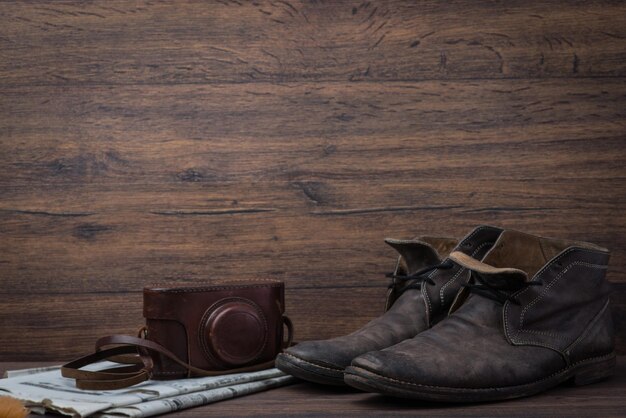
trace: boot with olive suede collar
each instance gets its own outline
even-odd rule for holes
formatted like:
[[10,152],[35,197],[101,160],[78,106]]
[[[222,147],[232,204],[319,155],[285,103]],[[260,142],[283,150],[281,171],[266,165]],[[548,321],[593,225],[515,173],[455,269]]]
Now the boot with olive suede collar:
[[348,335],[327,340],[305,341],[286,350],[277,356],[276,367],[289,374],[312,382],[335,385],[345,385],[343,371],[355,357],[373,350],[380,350],[412,337],[429,328],[445,317],[454,298],[460,288],[469,278],[469,270],[449,259],[448,256],[451,250],[480,260],[498,238],[502,230],[494,227],[482,226],[477,228],[458,243],[452,239],[429,237],[421,237],[411,240],[386,239],[386,242],[400,254],[394,272],[388,276],[392,279],[388,292],[384,314],[370,322],[360,329]]
[[579,385],[592,383],[612,375],[615,363],[614,338],[609,302],[610,287],[605,277],[609,256],[608,250],[589,243],[565,241],[534,236],[515,231],[505,230],[483,260],[479,261],[459,252],[452,252],[449,259],[472,272],[470,282],[459,292],[451,309],[451,315],[430,329],[389,348],[365,354],[354,359],[344,375],[346,383],[362,390],[400,397],[432,401],[457,402],[481,402],[528,396],[545,390],[566,381]]

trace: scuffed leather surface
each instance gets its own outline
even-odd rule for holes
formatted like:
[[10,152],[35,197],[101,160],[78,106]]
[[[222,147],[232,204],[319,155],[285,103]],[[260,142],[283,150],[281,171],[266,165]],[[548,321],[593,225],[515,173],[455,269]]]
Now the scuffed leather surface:
[[560,354],[552,350],[533,346],[513,347],[507,342],[502,331],[502,306],[496,302],[472,294],[463,306],[448,318],[435,326],[411,339],[381,351],[367,353],[353,360],[352,365],[366,369],[391,379],[422,385],[462,388],[490,388],[529,383],[560,370],[565,366],[565,362]]
[[[495,252],[486,254],[481,264],[463,257],[451,257],[476,271],[482,279],[499,288],[504,284],[510,285],[513,301],[500,302],[479,294],[470,294],[462,305],[445,320],[411,339],[384,350],[368,353],[353,360],[352,365],[378,374],[399,384],[462,388],[497,388],[534,383],[568,367],[572,363],[613,352],[613,332],[608,302],[609,285],[605,278],[609,252],[593,245],[582,243],[585,247],[569,247],[562,241],[540,238],[532,239],[513,231],[501,235],[494,247]],[[530,271],[537,271],[533,280],[540,285],[525,286],[524,279],[528,272],[517,270],[526,265]],[[529,252],[533,261],[524,260],[524,241],[535,248]],[[565,247],[548,262],[546,254],[554,253],[559,247]]]
[[342,369],[349,365],[353,358],[367,351],[379,350],[411,337],[427,328],[426,320],[425,305],[418,288],[405,291],[392,307],[383,315],[372,320],[362,328],[350,334],[326,340],[304,341],[286,350],[286,352],[316,364],[324,365]]
[[[436,270],[428,276],[435,281],[435,285],[423,287],[422,292],[424,299],[428,306],[429,324],[432,325],[444,317],[460,288],[462,284],[466,283],[469,277],[469,271],[455,263],[453,270]],[[479,226],[460,241],[453,251],[458,251],[478,260],[482,259],[497,240],[502,232],[502,229],[490,226]]]
[[608,253],[573,247],[565,250],[544,266],[534,277],[532,281],[539,281],[543,285],[529,287],[514,295],[520,302],[520,306],[507,302],[504,307],[505,331],[510,341],[515,344],[529,344],[549,347],[562,352],[581,335],[586,326],[600,311],[606,302],[610,291],[610,286],[605,277],[609,257]]
[[399,255],[398,269],[408,274],[415,272],[428,266],[436,264],[441,261],[441,257],[434,246],[424,239],[417,238],[412,240],[400,240],[388,238],[384,241],[397,251]]
[[589,358],[597,357],[609,354],[614,351],[615,341],[615,336],[609,301],[608,298],[603,307],[596,317],[587,326],[583,334],[566,349],[566,353],[569,357],[570,362],[573,363]]
[[[342,369],[350,365],[352,359],[366,352],[380,350],[411,338],[427,329],[434,323],[444,317],[453,298],[467,278],[467,273],[459,264],[450,269],[435,270],[430,276],[434,281],[434,285],[427,284],[420,289],[406,290],[383,315],[371,321],[362,328],[348,335],[326,340],[306,341],[286,350],[287,353],[319,365]],[[501,232],[501,229],[482,225],[473,231],[456,246],[454,250],[467,252],[471,255],[482,257],[494,243]],[[434,258],[431,249],[417,248],[419,240],[405,241],[407,246],[398,245],[400,241],[394,240],[394,246],[402,256],[396,272],[409,273],[420,269],[427,265],[424,260],[414,256],[406,257],[410,262],[403,260],[410,248],[426,255],[430,263],[441,261]]]
[[[397,251],[399,255],[394,274],[410,275],[429,266],[435,265],[441,262],[443,257],[447,256],[450,248],[456,247],[456,240],[434,237],[419,237],[412,240],[400,240],[388,238],[384,241]],[[400,284],[389,289],[385,304],[385,311],[389,310],[404,293]],[[437,252],[443,250],[448,252],[443,253]],[[454,245],[450,245],[450,241],[454,241]]]

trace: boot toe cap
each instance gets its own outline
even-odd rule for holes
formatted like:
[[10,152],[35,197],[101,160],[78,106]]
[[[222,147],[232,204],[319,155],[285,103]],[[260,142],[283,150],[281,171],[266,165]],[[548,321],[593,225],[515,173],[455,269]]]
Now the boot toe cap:
[[402,354],[387,350],[381,350],[367,353],[357,357],[351,362],[351,369],[361,369],[383,378],[397,380],[420,380],[428,375],[421,369],[418,363],[416,363]]
[[285,353],[296,357],[302,360],[316,364],[340,370],[342,370],[351,363],[352,357],[341,351],[333,348],[327,341],[305,341],[287,349]]

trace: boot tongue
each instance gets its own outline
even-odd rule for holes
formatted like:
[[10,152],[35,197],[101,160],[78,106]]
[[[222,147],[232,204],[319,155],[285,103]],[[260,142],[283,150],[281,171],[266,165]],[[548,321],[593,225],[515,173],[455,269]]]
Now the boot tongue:
[[482,262],[471,257],[466,254],[459,251],[455,251],[450,254],[449,258],[453,261],[477,274],[490,285],[496,288],[507,291],[514,292],[522,288],[528,278],[527,273],[522,270],[507,267],[503,268],[493,266]]
[[385,239],[385,242],[396,250],[400,256],[400,266],[405,273],[409,275],[430,266],[435,265],[441,262],[440,256],[435,248],[419,238],[408,240],[401,240],[389,238]]

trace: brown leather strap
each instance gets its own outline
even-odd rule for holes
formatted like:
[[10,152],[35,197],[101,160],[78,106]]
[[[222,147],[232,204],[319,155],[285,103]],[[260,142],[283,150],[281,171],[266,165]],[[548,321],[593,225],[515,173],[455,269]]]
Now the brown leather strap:
[[[273,367],[274,360],[250,366],[226,370],[211,371],[198,368],[181,360],[173,353],[161,345],[146,339],[124,335],[114,335],[98,339],[96,343],[96,352],[77,359],[62,366],[61,372],[64,377],[75,378],[77,388],[92,390],[110,390],[128,387],[150,379],[154,365],[149,351],[159,353],[187,369],[189,377],[193,376],[211,376],[256,371]],[[119,363],[133,364],[129,366],[115,367],[99,371],[92,371],[82,370],[82,367],[106,359],[117,359]],[[283,316],[283,322],[287,327],[288,337],[284,347],[290,346],[293,338],[293,324],[287,316]],[[110,345],[115,345],[118,347],[102,349]]]
[[283,349],[291,346],[293,341],[293,324],[289,317],[285,315],[282,316],[283,323],[287,328],[288,335],[287,336],[287,341],[283,343]]
[[87,355],[68,363],[62,366],[61,370],[62,376],[75,379],[77,388],[92,390],[109,390],[122,388],[134,385],[149,379],[149,373],[140,360],[136,365],[129,366],[115,367],[96,372],[83,370],[81,368],[90,364],[120,355],[137,354],[137,349],[130,346],[122,346],[99,351],[95,353]]

